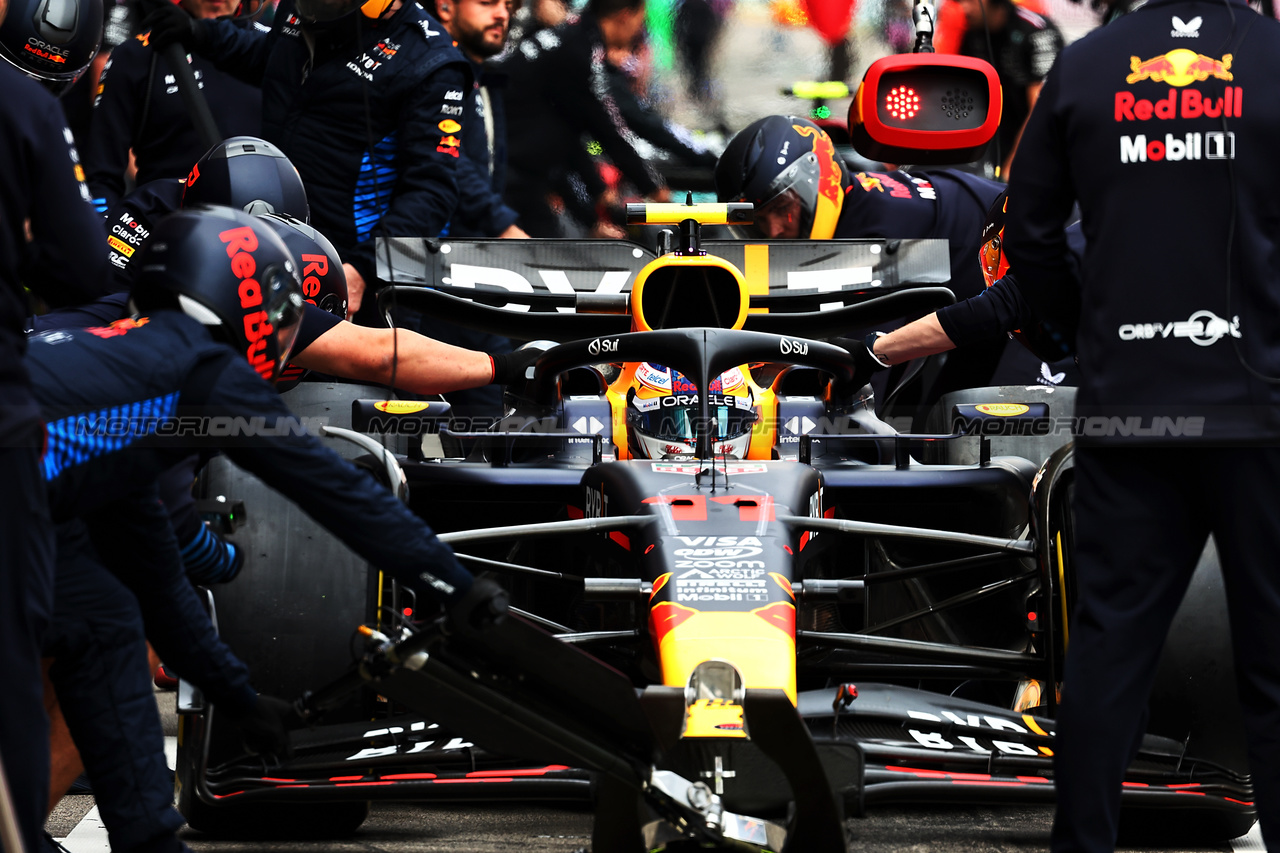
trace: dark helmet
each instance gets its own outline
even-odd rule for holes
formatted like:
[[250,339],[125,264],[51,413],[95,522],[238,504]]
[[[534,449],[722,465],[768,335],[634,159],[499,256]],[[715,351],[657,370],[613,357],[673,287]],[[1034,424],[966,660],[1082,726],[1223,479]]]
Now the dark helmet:
[[753,122],[731,139],[715,167],[715,181],[718,198],[721,202],[746,201],[756,205],[754,236],[791,236],[814,239],[830,239],[834,234],[850,181],[845,167],[826,132],[809,120],[793,116],[771,116]]
[[25,75],[39,81],[55,95],[60,95],[69,89],[90,65],[98,52],[103,33],[104,13],[102,0],[10,0],[8,12],[0,23],[0,57]]
[[228,139],[213,147],[200,158],[190,171],[182,202],[183,208],[195,205],[228,205],[252,214],[267,213],[282,213],[305,221],[309,221],[309,208],[303,183],[295,167],[276,145],[255,137],[241,136]]
[[[989,209],[981,234],[982,242],[979,251],[979,261],[986,286],[990,287],[1011,272],[1008,260],[1003,251],[1003,246],[1006,214],[1008,205],[1008,195],[1006,190],[997,197]],[[1068,354],[1062,335],[1051,333],[1043,323],[1038,323],[1033,326],[1013,331],[1010,335],[1036,356],[1046,362],[1055,362]]]
[[346,319],[348,292],[343,264],[334,246],[324,235],[306,223],[291,216],[276,214],[263,214],[258,217],[265,221],[290,249],[302,283],[302,290],[305,301],[341,319]]
[[213,336],[244,354],[252,367],[265,379],[274,383],[281,373],[299,328],[304,302],[292,254],[270,226],[262,220],[226,206],[179,210],[160,221],[136,258],[139,274],[130,296],[135,310],[146,315],[159,310],[180,310],[205,325]]

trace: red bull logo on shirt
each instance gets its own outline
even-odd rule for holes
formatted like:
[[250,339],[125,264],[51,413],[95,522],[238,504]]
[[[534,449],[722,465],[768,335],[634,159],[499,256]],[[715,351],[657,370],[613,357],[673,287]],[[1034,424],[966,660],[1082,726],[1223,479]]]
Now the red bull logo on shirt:
[[1127,83],[1132,84],[1145,80],[1181,87],[1197,81],[1204,81],[1211,77],[1230,81],[1234,78],[1231,72],[1232,54],[1226,54],[1219,60],[1184,48],[1180,48],[1147,60],[1131,55],[1130,69],[1131,73],[1126,78]]
[[1221,97],[1216,98],[1204,97],[1201,92],[1193,89],[1185,89],[1180,92],[1169,88],[1167,97],[1155,100],[1139,99],[1132,92],[1122,91],[1115,93],[1114,115],[1115,121],[1144,121],[1152,119],[1168,120],[1178,118],[1186,119],[1230,117],[1240,117],[1242,113],[1243,91],[1241,87],[1228,86]]

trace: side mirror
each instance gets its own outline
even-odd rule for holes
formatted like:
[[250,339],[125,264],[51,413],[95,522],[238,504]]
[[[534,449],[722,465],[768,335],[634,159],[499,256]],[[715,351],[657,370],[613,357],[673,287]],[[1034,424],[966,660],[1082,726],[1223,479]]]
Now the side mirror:
[[932,165],[966,162],[977,158],[998,129],[1003,99],[997,72],[988,62],[976,58],[928,53],[914,53],[881,58],[869,67],[849,109],[849,130],[854,148],[865,157],[886,162]]

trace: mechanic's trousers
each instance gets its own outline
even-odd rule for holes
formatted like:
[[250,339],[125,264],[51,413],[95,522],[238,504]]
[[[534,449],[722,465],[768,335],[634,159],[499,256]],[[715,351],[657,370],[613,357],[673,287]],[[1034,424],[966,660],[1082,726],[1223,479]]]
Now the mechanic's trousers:
[[1139,748],[1146,722],[1148,700],[1164,640],[1210,533],[1214,534],[1224,577],[1235,655],[1235,665],[1257,807],[1266,848],[1280,851],[1280,563],[1280,448],[1077,448],[1075,497],[1077,601],[1071,620],[1055,746],[1055,780],[1058,802],[1051,847],[1054,853],[1113,851],[1116,842],[1123,776]]
[[53,529],[48,512],[38,447],[7,447],[0,450],[0,752],[23,839],[29,853],[43,849],[43,827],[47,809],[50,770],[49,725],[42,698],[41,645],[50,621],[53,598]]
[[163,733],[151,681],[142,616],[135,596],[100,563],[82,523],[74,521],[57,526],[58,551],[54,624],[46,640],[45,654],[56,659],[49,673],[70,732],[83,761],[114,852],[158,853],[182,849],[174,833],[184,822],[173,807],[173,776],[165,760]]

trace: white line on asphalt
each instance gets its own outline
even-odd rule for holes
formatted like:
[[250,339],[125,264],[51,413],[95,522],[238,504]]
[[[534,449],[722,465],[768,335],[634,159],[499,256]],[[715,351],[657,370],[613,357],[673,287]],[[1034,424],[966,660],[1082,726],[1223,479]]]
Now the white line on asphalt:
[[109,853],[110,847],[107,831],[100,818],[96,804],[86,814],[66,838],[62,842],[70,853]]
[[1230,842],[1233,853],[1265,853],[1266,848],[1261,837],[1260,824],[1255,823],[1247,835],[1234,839]]
[[[109,853],[110,847],[107,831],[100,818],[96,804],[85,815],[62,842],[70,853]],[[165,741],[165,751],[167,763],[171,769],[175,768],[177,747],[176,738],[166,736]]]

